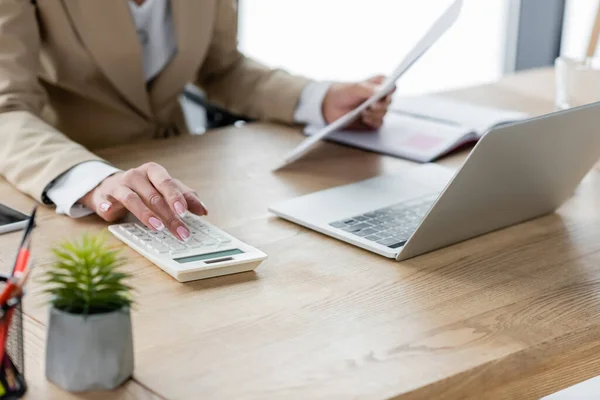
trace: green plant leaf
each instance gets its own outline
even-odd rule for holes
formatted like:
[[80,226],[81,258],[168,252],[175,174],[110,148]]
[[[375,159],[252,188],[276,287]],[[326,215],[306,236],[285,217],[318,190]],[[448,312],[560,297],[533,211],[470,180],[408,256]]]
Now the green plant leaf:
[[120,270],[126,261],[119,256],[119,251],[109,247],[104,235],[84,235],[78,240],[65,242],[53,249],[54,263],[49,266],[40,281],[44,287],[44,292],[50,296],[50,303],[55,307],[64,311],[86,315],[114,311],[132,304],[131,295],[132,287],[124,283],[129,279],[130,275]]

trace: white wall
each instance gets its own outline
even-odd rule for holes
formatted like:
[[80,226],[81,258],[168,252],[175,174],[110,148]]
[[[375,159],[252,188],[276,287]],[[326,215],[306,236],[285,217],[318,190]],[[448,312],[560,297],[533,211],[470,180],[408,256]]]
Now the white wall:
[[[245,53],[272,66],[277,66],[318,79],[341,80],[359,80],[374,74],[390,72],[450,2],[450,0],[240,0],[240,46]],[[448,33],[398,84],[400,93],[411,94],[442,90],[496,80],[501,76],[503,71],[507,0],[465,0],[463,12],[458,22]]]

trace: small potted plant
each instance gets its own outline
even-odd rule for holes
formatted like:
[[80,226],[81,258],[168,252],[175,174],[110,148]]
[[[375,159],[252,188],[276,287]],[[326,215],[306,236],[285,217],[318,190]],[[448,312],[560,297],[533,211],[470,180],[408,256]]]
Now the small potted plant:
[[64,243],[52,249],[56,260],[47,268],[42,278],[46,293],[50,295],[50,312],[47,338],[46,361],[46,375],[49,380],[63,389],[74,392],[97,390],[111,390],[120,385],[132,375],[134,363],[132,329],[130,311],[131,299],[130,295],[131,289],[125,282],[129,275],[119,270],[123,263],[116,250],[110,248],[103,236],[86,236],[77,241]]

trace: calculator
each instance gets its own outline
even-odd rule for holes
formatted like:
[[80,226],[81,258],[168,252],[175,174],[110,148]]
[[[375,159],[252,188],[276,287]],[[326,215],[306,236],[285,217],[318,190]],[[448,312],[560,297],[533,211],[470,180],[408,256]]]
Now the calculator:
[[150,229],[139,223],[124,223],[110,226],[109,231],[119,239],[180,282],[184,282],[249,271],[256,269],[268,256],[264,253],[248,245],[214,226],[197,216],[190,214],[182,219],[190,230],[191,235],[188,241],[184,243],[177,239],[169,232],[165,230],[160,232]]

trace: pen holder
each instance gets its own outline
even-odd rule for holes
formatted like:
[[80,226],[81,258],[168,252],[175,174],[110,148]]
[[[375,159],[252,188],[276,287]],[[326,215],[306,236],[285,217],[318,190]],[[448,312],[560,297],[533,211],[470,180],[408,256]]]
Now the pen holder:
[[[0,360],[0,399],[10,399],[21,398],[25,394],[27,387],[25,379],[23,323],[23,317],[21,305],[21,296],[10,299],[6,304],[0,306],[0,332],[5,332],[6,326],[5,324],[9,324],[6,335],[0,334],[4,342],[4,349],[2,358]],[[8,278],[0,275],[0,286],[5,285]]]

